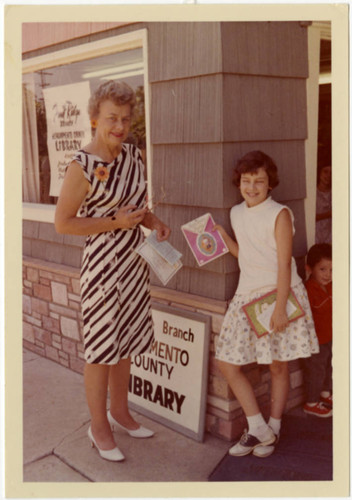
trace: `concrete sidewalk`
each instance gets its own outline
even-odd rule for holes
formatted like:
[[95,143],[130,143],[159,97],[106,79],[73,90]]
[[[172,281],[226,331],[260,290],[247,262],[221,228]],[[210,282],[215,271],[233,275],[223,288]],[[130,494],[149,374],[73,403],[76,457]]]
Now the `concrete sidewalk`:
[[251,456],[238,458],[227,455],[231,444],[206,433],[204,443],[199,443],[139,414],[132,412],[139,422],[155,431],[153,439],[141,440],[132,438],[122,431],[115,433],[116,442],[127,458],[124,462],[114,463],[101,459],[96,450],[91,448],[87,435],[90,419],[86,403],[82,376],[29,351],[24,351],[23,359],[24,429],[23,444],[24,482],[209,482],[209,486],[214,482],[273,481],[332,481],[332,419],[319,419],[305,415],[299,406],[284,415],[282,435],[276,451],[270,458],[262,459]]
[[178,482],[206,481],[217,465],[227,453],[230,444],[206,433],[204,443],[199,443],[141,415],[132,412],[140,423],[154,430],[156,434],[152,439],[142,440],[130,438],[124,431],[115,433],[116,442],[127,458],[124,462],[114,463],[101,459],[96,450],[91,448],[87,435],[90,419],[86,403],[82,376],[25,349],[23,356],[23,424],[23,460],[24,466],[23,481],[28,482]]

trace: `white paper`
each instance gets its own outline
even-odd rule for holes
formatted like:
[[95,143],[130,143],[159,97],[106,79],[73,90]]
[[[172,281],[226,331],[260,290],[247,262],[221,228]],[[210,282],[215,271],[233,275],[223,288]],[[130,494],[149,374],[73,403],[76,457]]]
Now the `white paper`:
[[173,247],[169,242],[165,241],[159,242],[157,239],[157,232],[154,230],[146,239],[147,243],[155,249],[161,257],[162,257],[170,264],[175,264],[183,255]]
[[148,243],[148,238],[136,249],[136,252],[142,256],[149,264],[152,268],[155,273],[163,284],[164,286],[171,279],[182,266],[182,263],[179,259],[175,264],[171,264],[166,260]]

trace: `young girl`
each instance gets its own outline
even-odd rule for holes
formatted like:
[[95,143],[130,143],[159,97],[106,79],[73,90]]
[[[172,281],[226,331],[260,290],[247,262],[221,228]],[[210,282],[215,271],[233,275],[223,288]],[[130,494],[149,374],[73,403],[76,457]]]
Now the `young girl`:
[[[253,151],[241,158],[236,165],[234,176],[234,182],[239,188],[244,201],[231,209],[230,218],[236,241],[231,238],[220,225],[214,226],[222,235],[231,253],[238,258],[240,270],[239,284],[225,316],[216,350],[216,356],[221,371],[242,407],[248,422],[248,431],[244,432],[239,442],[229,450],[230,455],[243,456],[250,453],[262,457],[269,456],[274,450],[274,446],[279,437],[281,418],[286,403],[289,387],[288,360],[309,357],[319,349],[309,304],[303,283],[297,272],[295,262],[292,257],[293,217],[290,209],[272,200],[269,193],[279,183],[276,165],[270,157],[259,151]],[[254,362],[269,365],[271,376],[271,416],[267,424],[259,409],[253,389],[246,376],[241,372],[241,366]],[[271,319],[271,332],[258,339],[251,327],[241,306],[275,289],[277,290],[277,300]],[[306,314],[293,322],[288,322],[286,306],[291,287]]]

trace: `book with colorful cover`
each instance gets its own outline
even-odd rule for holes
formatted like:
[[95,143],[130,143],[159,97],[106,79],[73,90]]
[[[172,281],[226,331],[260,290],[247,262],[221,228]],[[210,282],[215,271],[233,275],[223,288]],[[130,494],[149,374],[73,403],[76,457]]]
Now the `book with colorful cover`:
[[207,213],[181,226],[181,229],[192,252],[199,266],[202,266],[229,252],[229,251],[219,231],[212,231],[215,223],[210,213]]
[[[242,308],[246,315],[252,328],[258,337],[259,338],[271,332],[270,326],[270,322],[276,303],[276,289],[242,306]],[[292,290],[290,290],[286,308],[289,323],[305,315],[305,313],[297,298]]]

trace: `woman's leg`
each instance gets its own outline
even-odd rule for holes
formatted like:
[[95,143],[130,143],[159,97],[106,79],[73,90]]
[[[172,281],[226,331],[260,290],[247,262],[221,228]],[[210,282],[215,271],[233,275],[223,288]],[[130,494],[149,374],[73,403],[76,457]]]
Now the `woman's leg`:
[[97,364],[92,364],[86,363],[84,373],[86,396],[89,409],[91,416],[91,429],[94,437],[100,449],[107,450],[114,448],[116,445],[107,418],[106,408],[109,371],[109,365]]
[[110,404],[110,411],[112,416],[123,426],[131,430],[139,429],[139,424],[134,420],[129,411],[128,404],[128,390],[130,374],[131,358],[126,359],[121,359],[118,364],[111,366],[109,376]]
[[232,391],[239,402],[247,418],[248,417],[256,415],[260,412],[253,389],[246,376],[242,373],[241,366],[235,365],[222,361],[218,361],[218,365],[220,370],[226,379]]
[[270,365],[271,379],[271,416],[275,419],[281,419],[282,414],[285,408],[287,400],[289,388],[289,378],[288,363],[286,362],[275,361]]

